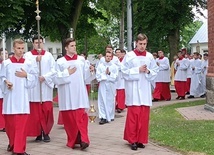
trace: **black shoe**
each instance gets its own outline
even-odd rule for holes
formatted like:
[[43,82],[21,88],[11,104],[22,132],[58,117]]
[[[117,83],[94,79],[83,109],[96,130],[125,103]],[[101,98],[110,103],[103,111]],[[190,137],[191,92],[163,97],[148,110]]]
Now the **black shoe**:
[[81,145],[81,150],[87,149],[86,148],[90,145],[88,143],[82,142],[81,141],[80,147]]
[[204,94],[199,97],[204,98],[207,96]]
[[108,123],[109,122],[105,119],[100,119],[102,120],[98,123],[101,125]]
[[190,98],[188,99],[193,98],[195,97],[191,95],[187,97]]
[[141,143],[139,143],[138,142],[137,147],[141,148],[145,148],[145,145]]
[[45,142],[50,142],[50,138],[48,134],[43,134],[44,139],[42,140]]
[[117,113],[121,113],[123,111],[121,109],[117,109]]
[[138,148],[137,143],[133,143],[132,145],[131,143],[131,150],[137,150]]
[[157,102],[159,100],[154,98],[152,101],[153,102]]
[[42,141],[42,135],[40,135],[36,137],[35,141],[37,142]]
[[182,96],[182,97],[179,98],[179,100],[184,100],[186,98]]
[[111,121],[114,121],[114,119],[111,119]]
[[176,100],[180,99],[180,96],[179,96],[175,98],[178,99]]
[[0,132],[6,132],[5,128],[4,128],[0,130]]
[[186,95],[190,95],[190,92],[186,92]]
[[13,151],[13,147],[12,147],[9,145],[8,144],[7,151],[9,152]]

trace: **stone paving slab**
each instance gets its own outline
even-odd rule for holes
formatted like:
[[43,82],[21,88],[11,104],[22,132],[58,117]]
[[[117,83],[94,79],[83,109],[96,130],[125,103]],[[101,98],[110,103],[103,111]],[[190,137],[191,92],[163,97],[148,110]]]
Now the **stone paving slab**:
[[175,109],[186,119],[189,120],[214,120],[214,113],[210,111],[208,111],[204,109],[204,105],[200,105],[199,106],[195,106],[189,107]]
[[[151,142],[148,143],[144,149],[139,149],[136,151],[131,150],[127,142],[123,140],[123,133],[126,115],[126,110],[120,114],[116,114],[115,121],[104,125],[98,125],[99,120],[97,118],[95,123],[89,123],[89,130],[90,146],[85,151],[81,151],[78,145],[73,149],[66,147],[66,135],[63,126],[58,126],[60,125],[55,124],[50,135],[51,139],[51,143],[39,142],[39,143],[34,141],[35,138],[29,137],[27,141],[27,152],[33,155],[80,155],[84,154],[85,155],[132,155],[181,155],[181,153],[175,152]],[[6,151],[6,148],[8,144],[8,140],[6,134],[0,131],[0,155],[11,155],[11,153]],[[170,101],[155,102],[153,108],[160,106],[168,105],[180,102],[185,102],[189,100],[178,101],[174,99]],[[55,122],[57,122],[58,114],[58,108],[55,106],[54,111]],[[175,98],[176,94],[172,94],[172,98]],[[96,108],[96,101],[95,103],[94,103]]]

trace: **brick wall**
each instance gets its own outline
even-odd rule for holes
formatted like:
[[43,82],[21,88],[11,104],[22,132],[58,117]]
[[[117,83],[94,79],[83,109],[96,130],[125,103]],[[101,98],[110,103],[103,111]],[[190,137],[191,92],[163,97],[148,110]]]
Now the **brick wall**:
[[208,46],[209,56],[209,60],[208,75],[206,76],[213,77],[214,77],[214,0],[208,0]]

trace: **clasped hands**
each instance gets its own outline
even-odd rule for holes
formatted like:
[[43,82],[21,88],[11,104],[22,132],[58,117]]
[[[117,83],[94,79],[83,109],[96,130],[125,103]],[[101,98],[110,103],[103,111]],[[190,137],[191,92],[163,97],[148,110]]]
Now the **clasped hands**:
[[140,74],[142,72],[149,74],[147,73],[151,72],[147,69],[147,65],[143,65],[139,67]]

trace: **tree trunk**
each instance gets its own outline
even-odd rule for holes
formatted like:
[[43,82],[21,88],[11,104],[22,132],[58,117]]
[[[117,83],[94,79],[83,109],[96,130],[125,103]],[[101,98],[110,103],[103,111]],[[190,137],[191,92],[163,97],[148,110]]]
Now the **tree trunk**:
[[124,22],[125,8],[125,1],[123,0],[121,0],[121,4],[122,6],[121,10],[122,10],[121,14],[120,23],[120,32],[119,47],[120,49],[124,49]]
[[73,28],[74,32],[73,31],[73,36],[75,39],[75,34],[78,20],[80,16],[82,7],[83,5],[84,0],[74,0],[74,4],[73,5],[74,7],[72,8],[75,8],[72,13],[71,20],[71,28]]
[[179,49],[180,34],[178,29],[175,29],[171,30],[171,31],[168,36],[169,49],[170,53],[170,62],[174,61],[173,60],[174,55],[177,55],[177,53]]
[[[71,23],[70,26],[71,24],[71,28],[73,28],[73,38],[75,38],[75,34],[78,20],[80,16],[83,3],[84,0],[74,0],[73,4],[73,8],[74,8],[72,12],[71,13],[70,19]],[[68,31],[67,29],[65,33],[64,30],[64,28],[61,29],[60,27],[60,29],[62,36],[61,40],[62,46],[62,55],[65,55],[66,53],[65,49],[64,44],[65,39],[70,37],[69,29]]]

